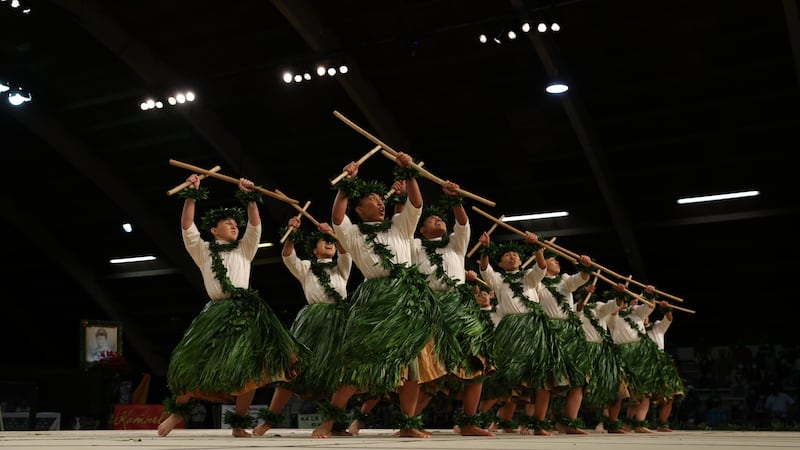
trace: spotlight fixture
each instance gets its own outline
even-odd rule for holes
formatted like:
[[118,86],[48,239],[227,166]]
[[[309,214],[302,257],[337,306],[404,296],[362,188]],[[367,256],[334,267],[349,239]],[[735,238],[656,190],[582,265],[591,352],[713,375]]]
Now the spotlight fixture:
[[14,106],[19,106],[32,100],[32,95],[26,90],[19,86],[16,86],[8,82],[0,82],[0,93],[5,93],[8,103]]
[[[30,7],[23,6],[22,1],[18,0],[11,0],[8,4],[11,8],[19,11],[23,14],[28,14],[32,11]],[[4,4],[7,0],[1,0]],[[25,4],[30,2],[26,0]]]
[[[330,76],[334,76],[338,74],[345,74],[349,72],[349,68],[347,65],[343,64],[337,66],[331,65],[329,66],[320,64],[315,67],[314,72],[319,77]],[[303,82],[312,80],[311,72],[306,71],[294,73],[296,72],[287,71],[283,73],[282,78],[286,84]]]
[[485,44],[488,40],[486,34],[480,34],[478,38],[480,43],[484,43]]
[[[171,106],[175,106],[189,102],[193,102],[196,98],[195,94],[191,91],[187,91],[183,92],[177,92],[173,95],[167,96],[166,102]],[[154,98],[149,98],[140,103],[140,109],[144,111],[154,109],[161,109],[165,106],[162,100]]]
[[554,94],[561,94],[569,90],[569,86],[565,83],[561,81],[553,81],[547,85],[545,89],[547,93]]

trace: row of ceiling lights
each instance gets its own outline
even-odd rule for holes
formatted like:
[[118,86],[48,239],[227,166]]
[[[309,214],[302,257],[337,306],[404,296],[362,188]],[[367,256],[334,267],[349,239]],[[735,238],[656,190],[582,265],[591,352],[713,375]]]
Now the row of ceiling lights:
[[[510,30],[500,32],[496,34],[490,39],[497,44],[502,44],[504,40],[515,40],[517,37],[517,32],[513,29],[508,29]],[[544,22],[540,22],[537,26],[537,31],[544,33],[549,31],[554,32],[559,32],[561,28],[560,24],[556,22],[552,22],[549,26]],[[519,29],[524,33],[530,32],[532,26],[527,22],[523,22]],[[479,42],[484,43],[490,42],[489,35],[482,33],[478,36]]]
[[[341,65],[337,68],[333,66],[326,67],[320,64],[316,69],[316,73],[318,77],[330,76],[332,77],[338,74],[347,74],[350,68],[346,65]],[[288,72],[288,71],[283,74],[283,81],[288,84],[293,82],[298,83],[305,81],[309,81],[313,78],[309,72],[298,73]]]
[[[12,8],[17,9],[23,14],[28,14],[31,12],[31,8],[27,7],[23,7],[22,2],[19,0],[12,0],[7,4]],[[7,0],[0,0],[0,2],[5,3],[6,3]]]
[[[193,102],[196,98],[194,93],[191,90],[186,92],[179,92],[174,95],[167,98],[167,103],[172,106],[176,106],[188,102]],[[164,106],[164,101],[150,98],[143,101],[140,105],[140,109],[144,111],[154,109],[162,109]]]
[[6,93],[8,102],[12,105],[18,106],[24,103],[32,100],[32,95],[21,87],[14,88],[10,83],[4,82],[0,82],[0,93]]

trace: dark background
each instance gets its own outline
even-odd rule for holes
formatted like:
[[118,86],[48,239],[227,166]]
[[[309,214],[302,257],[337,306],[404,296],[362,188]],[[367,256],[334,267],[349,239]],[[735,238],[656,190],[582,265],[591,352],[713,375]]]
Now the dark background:
[[[172,159],[250,179],[268,189],[279,189],[300,202],[311,201],[309,212],[320,221],[329,221],[333,179],[347,162],[358,159],[375,145],[335,116],[336,110],[393,149],[410,153],[432,173],[496,204],[467,201],[494,216],[566,210],[567,218],[512,223],[516,228],[558,238],[557,243],[623,275],[681,298],[694,313],[678,312],[666,339],[669,348],[746,343],[795,344],[795,291],[798,209],[794,155],[798,147],[800,31],[796,0],[654,1],[357,1],[117,2],[55,0],[21,2],[32,9],[27,15],[0,3],[0,78],[31,91],[34,100],[17,108],[0,101],[1,212],[6,239],[0,365],[2,379],[38,381],[42,408],[68,409],[65,393],[83,393],[68,386],[88,386],[79,358],[80,319],[122,322],[124,353],[134,372],[152,374],[151,402],[159,402],[166,393],[164,376],[172,347],[207,301],[198,271],[182,247],[179,225],[181,199],[165,194],[191,172],[168,163]],[[299,284],[280,262],[278,247],[262,249],[253,264],[252,284],[288,325],[304,303]],[[278,241],[279,231],[296,210],[269,197],[262,207],[264,240]],[[676,205],[677,197],[757,189],[760,197],[709,204]],[[192,89],[198,97],[193,103],[150,111],[138,109],[144,99],[168,95],[178,89]],[[213,195],[199,210],[233,202],[234,184],[212,178],[204,183]],[[390,183],[392,164],[379,153],[362,164],[361,175]],[[522,33],[518,27],[524,21],[559,21],[559,33]],[[555,76],[572,82],[570,92],[557,98],[544,92],[544,84]],[[348,64],[349,74],[317,78],[313,69],[319,64]],[[110,258],[154,254],[157,262],[111,266]],[[309,71],[312,81],[288,84],[281,80],[285,70]],[[471,210],[473,241],[493,223]],[[442,190],[433,181],[421,179],[426,202],[434,203]],[[497,45],[490,39],[513,27],[519,38]],[[520,236],[501,227],[493,235],[497,241]],[[135,225],[133,234],[120,229],[125,220]],[[491,36],[487,45],[477,41],[481,32]]]

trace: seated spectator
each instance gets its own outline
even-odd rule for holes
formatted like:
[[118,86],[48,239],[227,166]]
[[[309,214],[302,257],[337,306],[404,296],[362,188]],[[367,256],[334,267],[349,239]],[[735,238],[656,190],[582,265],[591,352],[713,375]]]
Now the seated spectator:
[[766,413],[773,419],[779,419],[783,421],[786,421],[792,418],[796,401],[788,394],[779,388],[779,386],[775,383],[770,383],[768,393],[764,401],[764,408]]

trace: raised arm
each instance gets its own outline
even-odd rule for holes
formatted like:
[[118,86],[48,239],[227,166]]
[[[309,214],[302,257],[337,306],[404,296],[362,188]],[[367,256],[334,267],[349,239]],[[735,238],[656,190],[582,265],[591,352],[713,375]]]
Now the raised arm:
[[[184,202],[181,217],[181,227],[184,231],[188,229],[193,225],[196,207],[195,199],[187,197]],[[196,174],[191,174],[186,181],[192,184],[186,189],[198,189],[200,186],[200,182],[201,178]]]
[[[256,201],[251,201],[247,203],[248,224],[257,226],[261,224],[261,220],[258,208]],[[246,193],[253,192],[255,188],[254,184],[250,179],[240,178],[238,184],[240,190]]]
[[[344,219],[348,206],[348,198],[344,192],[340,189],[337,192],[334,202],[331,216],[333,225],[341,225]],[[343,171],[347,172],[346,178],[353,178],[357,175],[359,166],[356,162],[352,162],[344,167]]]

